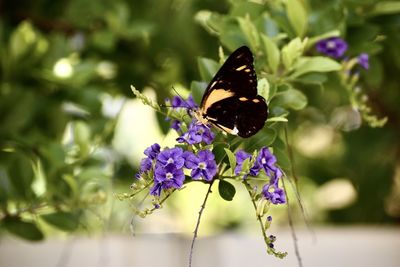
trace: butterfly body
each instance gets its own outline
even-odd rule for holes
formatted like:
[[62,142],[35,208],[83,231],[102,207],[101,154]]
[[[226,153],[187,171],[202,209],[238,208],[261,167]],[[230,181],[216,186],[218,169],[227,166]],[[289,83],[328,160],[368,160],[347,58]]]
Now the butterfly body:
[[257,79],[253,64],[253,57],[251,52],[248,47],[244,46],[239,48],[231,54],[209,84],[204,94],[198,111],[196,117],[201,123],[206,124],[210,123],[228,133],[238,135],[245,138],[252,136],[262,129],[268,116],[268,108],[265,99],[261,96],[257,94]]

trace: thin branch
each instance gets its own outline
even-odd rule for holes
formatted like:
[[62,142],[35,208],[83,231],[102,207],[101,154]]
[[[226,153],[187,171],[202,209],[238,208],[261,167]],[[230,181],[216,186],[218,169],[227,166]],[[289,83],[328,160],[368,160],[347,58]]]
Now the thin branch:
[[205,208],[206,203],[211,192],[212,192],[211,189],[215,179],[210,183],[208,190],[206,194],[203,202],[200,209],[196,225],[195,229],[193,233],[193,236],[191,244],[189,259],[189,267],[193,266],[192,265],[192,260],[194,248],[194,246],[198,233],[198,231],[202,215]]
[[299,267],[301,267],[303,266],[301,257],[298,245],[298,241],[296,233],[294,228],[293,221],[291,214],[289,200],[288,194],[286,188],[284,184],[284,179],[282,179],[283,186],[285,191],[286,198],[286,202],[288,218],[289,223],[293,240],[294,247],[295,253]]
[[292,147],[291,147],[288,136],[287,126],[285,126],[284,129],[285,139],[286,145],[291,167],[291,172],[294,182],[294,184],[291,178],[288,176],[282,171],[285,175],[284,176],[289,179],[288,180],[296,196],[297,201],[301,210],[302,215],[307,228],[311,233],[313,237],[313,240],[315,240],[315,234],[310,223],[309,217],[301,199],[300,194],[298,188],[298,180],[299,180],[296,172],[294,159]]

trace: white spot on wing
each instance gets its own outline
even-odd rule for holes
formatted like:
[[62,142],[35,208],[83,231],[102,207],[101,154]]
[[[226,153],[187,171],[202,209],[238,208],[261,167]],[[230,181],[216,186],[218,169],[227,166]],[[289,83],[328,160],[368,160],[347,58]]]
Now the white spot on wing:
[[236,135],[240,132],[239,131],[236,126],[235,126],[233,130],[231,132],[232,135]]

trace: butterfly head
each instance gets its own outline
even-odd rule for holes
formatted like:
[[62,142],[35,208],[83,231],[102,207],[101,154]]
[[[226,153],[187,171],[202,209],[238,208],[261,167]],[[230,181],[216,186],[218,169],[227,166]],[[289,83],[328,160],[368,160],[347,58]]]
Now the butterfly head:
[[190,112],[193,118],[195,118],[199,124],[202,124],[208,127],[209,123],[209,121],[206,116],[203,110],[201,109],[194,109],[196,110],[191,110]]

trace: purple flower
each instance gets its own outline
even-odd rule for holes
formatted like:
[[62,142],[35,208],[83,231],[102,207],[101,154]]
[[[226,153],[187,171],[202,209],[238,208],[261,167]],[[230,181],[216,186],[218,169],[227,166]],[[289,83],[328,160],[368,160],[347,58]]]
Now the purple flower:
[[242,170],[242,165],[245,160],[252,157],[251,156],[251,155],[243,150],[238,150],[235,155],[237,164],[234,171],[235,175],[238,175]]
[[156,168],[154,176],[154,184],[152,188],[150,190],[150,194],[160,196],[162,190],[173,188],[174,188],[178,189],[182,187],[185,177],[182,169],[178,169],[174,164],[169,164],[165,167],[160,166]]
[[197,164],[198,160],[196,156],[196,155],[189,151],[185,151],[183,154],[183,157],[185,161],[184,166],[188,169],[190,169]]
[[190,169],[192,169],[191,174],[192,179],[193,179],[197,180],[202,178],[207,181],[211,181],[216,174],[217,172],[217,165],[214,159],[214,155],[211,151],[207,150],[201,150],[200,152],[199,150],[197,157],[195,156],[187,155],[187,159],[185,163],[185,166]]
[[152,145],[146,149],[145,148],[144,154],[150,158],[151,159],[155,159],[160,152],[160,145],[156,143]]
[[198,108],[198,105],[195,103],[192,95],[189,95],[188,99],[186,101],[187,105],[192,109],[194,109]]
[[173,108],[187,107],[186,106],[185,101],[179,96],[174,96],[173,98],[172,96],[171,104]]
[[193,144],[197,144],[203,142],[207,144],[211,144],[215,136],[213,132],[206,126],[202,124],[198,124],[197,121],[193,120],[189,126],[189,127],[188,131],[184,133],[179,137],[176,140],[180,143],[185,143],[185,142],[191,145]]
[[174,120],[171,122],[171,126],[170,127],[175,130],[178,131],[182,130],[181,129],[181,126],[182,122],[178,120]]
[[358,64],[362,67],[367,70],[368,68],[369,70],[369,55],[366,53],[361,53],[358,57]]
[[277,162],[276,158],[270,151],[267,147],[263,147],[260,151],[257,157],[257,162],[264,170],[266,174],[270,177],[271,177],[271,183],[277,183],[278,179],[282,176],[282,172],[281,171],[275,164]]
[[319,52],[331,57],[336,58],[338,58],[342,57],[347,50],[348,46],[345,40],[342,39],[338,37],[332,37],[330,38],[324,39],[320,41],[316,44],[316,48]]
[[286,198],[284,190],[280,188],[275,184],[265,184],[262,191],[263,196],[272,203],[275,204],[282,204],[286,203]]
[[140,163],[140,168],[139,173],[143,173],[148,171],[151,170],[152,166],[152,159],[148,158],[143,158]]
[[164,167],[160,167],[156,168],[154,178],[155,183],[163,183],[163,189],[172,188],[180,188],[183,184],[184,179],[185,177],[182,169],[175,168],[177,167],[172,164],[167,165],[169,166]]
[[169,165],[174,165],[177,169],[181,169],[183,167],[184,163],[183,152],[182,148],[176,147],[177,148],[165,149],[162,152],[161,151],[157,157],[157,161],[156,168],[160,166],[161,167],[165,167]]
[[[198,107],[193,98],[190,94],[187,100],[182,99],[180,96],[175,96],[170,100],[172,108],[180,108],[195,109]],[[169,99],[165,100],[168,101],[169,101]]]
[[154,183],[153,187],[150,188],[150,195],[154,195],[159,196],[161,195],[162,185],[162,183]]
[[262,168],[260,164],[256,161],[253,166],[250,170],[249,174],[253,176],[257,176]]
[[135,176],[138,180],[144,172],[147,172],[151,170],[153,166],[153,158],[154,160],[160,151],[160,145],[156,143],[145,149],[144,154],[149,157],[147,157],[142,159],[140,163],[140,167],[139,171]]

